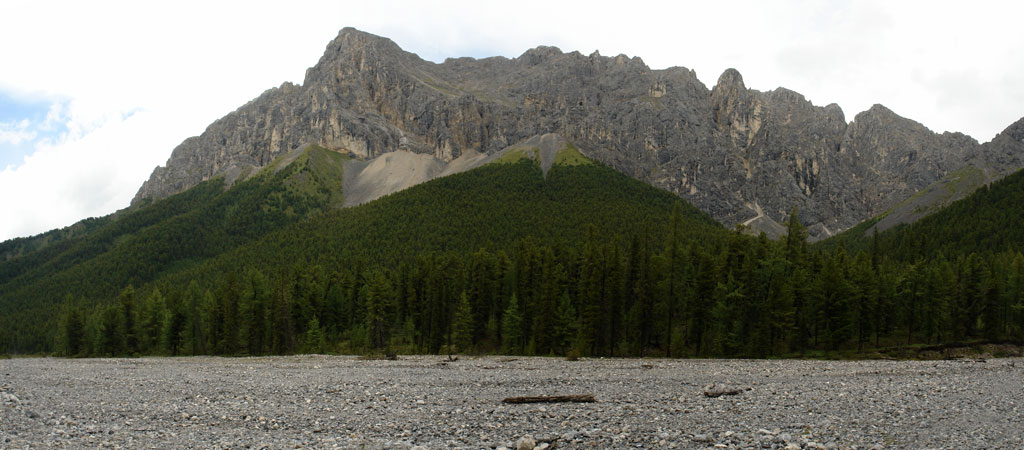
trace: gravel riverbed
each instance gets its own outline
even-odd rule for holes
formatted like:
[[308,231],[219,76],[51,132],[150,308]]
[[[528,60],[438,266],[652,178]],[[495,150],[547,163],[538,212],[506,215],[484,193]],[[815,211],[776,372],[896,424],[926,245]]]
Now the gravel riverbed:
[[[577,361],[551,358],[467,357],[448,362],[445,357],[411,356],[392,361],[316,355],[295,357],[87,359],[20,358],[0,360],[0,448],[446,448],[563,448],[567,449],[686,448],[765,448],[788,449],[843,448],[1024,448],[1024,360],[1018,358],[939,361],[814,361],[589,359]],[[512,396],[594,394],[595,403],[504,404],[501,399]],[[706,397],[705,389],[712,384],[739,390],[740,394]]]

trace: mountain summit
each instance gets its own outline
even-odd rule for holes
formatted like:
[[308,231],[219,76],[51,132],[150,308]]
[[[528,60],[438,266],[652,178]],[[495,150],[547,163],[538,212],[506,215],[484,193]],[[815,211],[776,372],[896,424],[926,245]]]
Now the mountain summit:
[[938,134],[879,105],[859,114],[849,124],[838,105],[815,106],[798,93],[782,88],[766,92],[747,89],[739,72],[729,68],[709,90],[691,70],[679,67],[652,71],[639,57],[588,55],[540,46],[516,58],[450,59],[441,64],[425,61],[386,39],[347,27],[330,43],[317,65],[309,69],[301,86],[285,82],[210,125],[205,132],[178,145],[164,167],[158,167],[137,194],[132,204],[177,193],[219,174],[239,173],[265,166],[279,156],[311,143],[366,159],[397,151],[428,155],[448,164],[466,154],[492,154],[533,136],[557,132],[589,156],[631,176],[682,196],[727,226],[742,224],[776,235],[794,206],[813,237],[823,238],[884,212],[969,164],[994,179],[1024,165],[1024,142],[1001,135],[985,146],[960,133]]

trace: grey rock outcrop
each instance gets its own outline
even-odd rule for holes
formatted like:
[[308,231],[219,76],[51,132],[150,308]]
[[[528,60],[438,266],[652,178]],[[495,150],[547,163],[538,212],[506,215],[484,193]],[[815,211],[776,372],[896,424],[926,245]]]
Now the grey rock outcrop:
[[569,54],[552,47],[537,47],[516,58],[450,59],[439,65],[402,50],[390,40],[348,28],[341,31],[299,86],[287,83],[269,91],[209,126],[201,136],[190,138],[176,148],[165,166],[157,168],[132,201],[165,197],[232,169],[264,166],[278,156],[310,142],[367,159],[395,151],[427,154],[447,163],[467,153],[491,154],[533,136],[556,132],[575,144],[584,153],[633,177],[681,195],[729,227],[741,223],[776,235],[794,205],[815,237],[824,237],[878,214],[965,165],[983,166],[987,172],[1005,174],[1024,165],[1019,138],[1001,135],[984,147],[964,134],[935,133],[878,105],[860,114],[849,125],[838,105],[815,106],[798,93],[781,88],[764,93],[746,88],[738,71],[728,69],[710,90],[691,71],[680,67],[652,71],[639,57]]

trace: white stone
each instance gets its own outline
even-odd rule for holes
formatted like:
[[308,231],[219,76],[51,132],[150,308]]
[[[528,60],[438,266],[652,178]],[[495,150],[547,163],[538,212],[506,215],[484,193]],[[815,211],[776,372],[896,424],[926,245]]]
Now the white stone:
[[522,437],[517,441],[516,446],[516,450],[532,450],[536,447],[536,442],[531,435],[527,435]]

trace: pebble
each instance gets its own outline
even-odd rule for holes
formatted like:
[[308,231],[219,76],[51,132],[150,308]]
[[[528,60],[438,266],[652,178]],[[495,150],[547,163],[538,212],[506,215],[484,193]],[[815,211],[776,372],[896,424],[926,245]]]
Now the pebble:
[[[644,369],[637,360],[596,358],[570,363],[558,358],[464,357],[439,366],[445,357],[410,356],[394,361],[365,361],[352,357],[319,355],[294,357],[90,359],[16,358],[0,362],[0,448],[106,447],[121,448],[390,448],[405,450],[448,448],[485,448],[538,450],[600,448],[764,448],[792,450],[911,448],[1022,448],[1018,425],[1024,422],[1024,390],[1006,380],[1024,379],[1024,366],[1019,359],[989,359],[984,365],[955,361],[853,361],[660,360]],[[507,396],[593,393],[598,402],[586,404],[507,405],[500,402]],[[705,397],[703,387],[715,384],[752,387],[737,396]]]
[[527,435],[520,438],[516,443],[516,450],[533,450],[536,446],[536,442],[532,436]]

